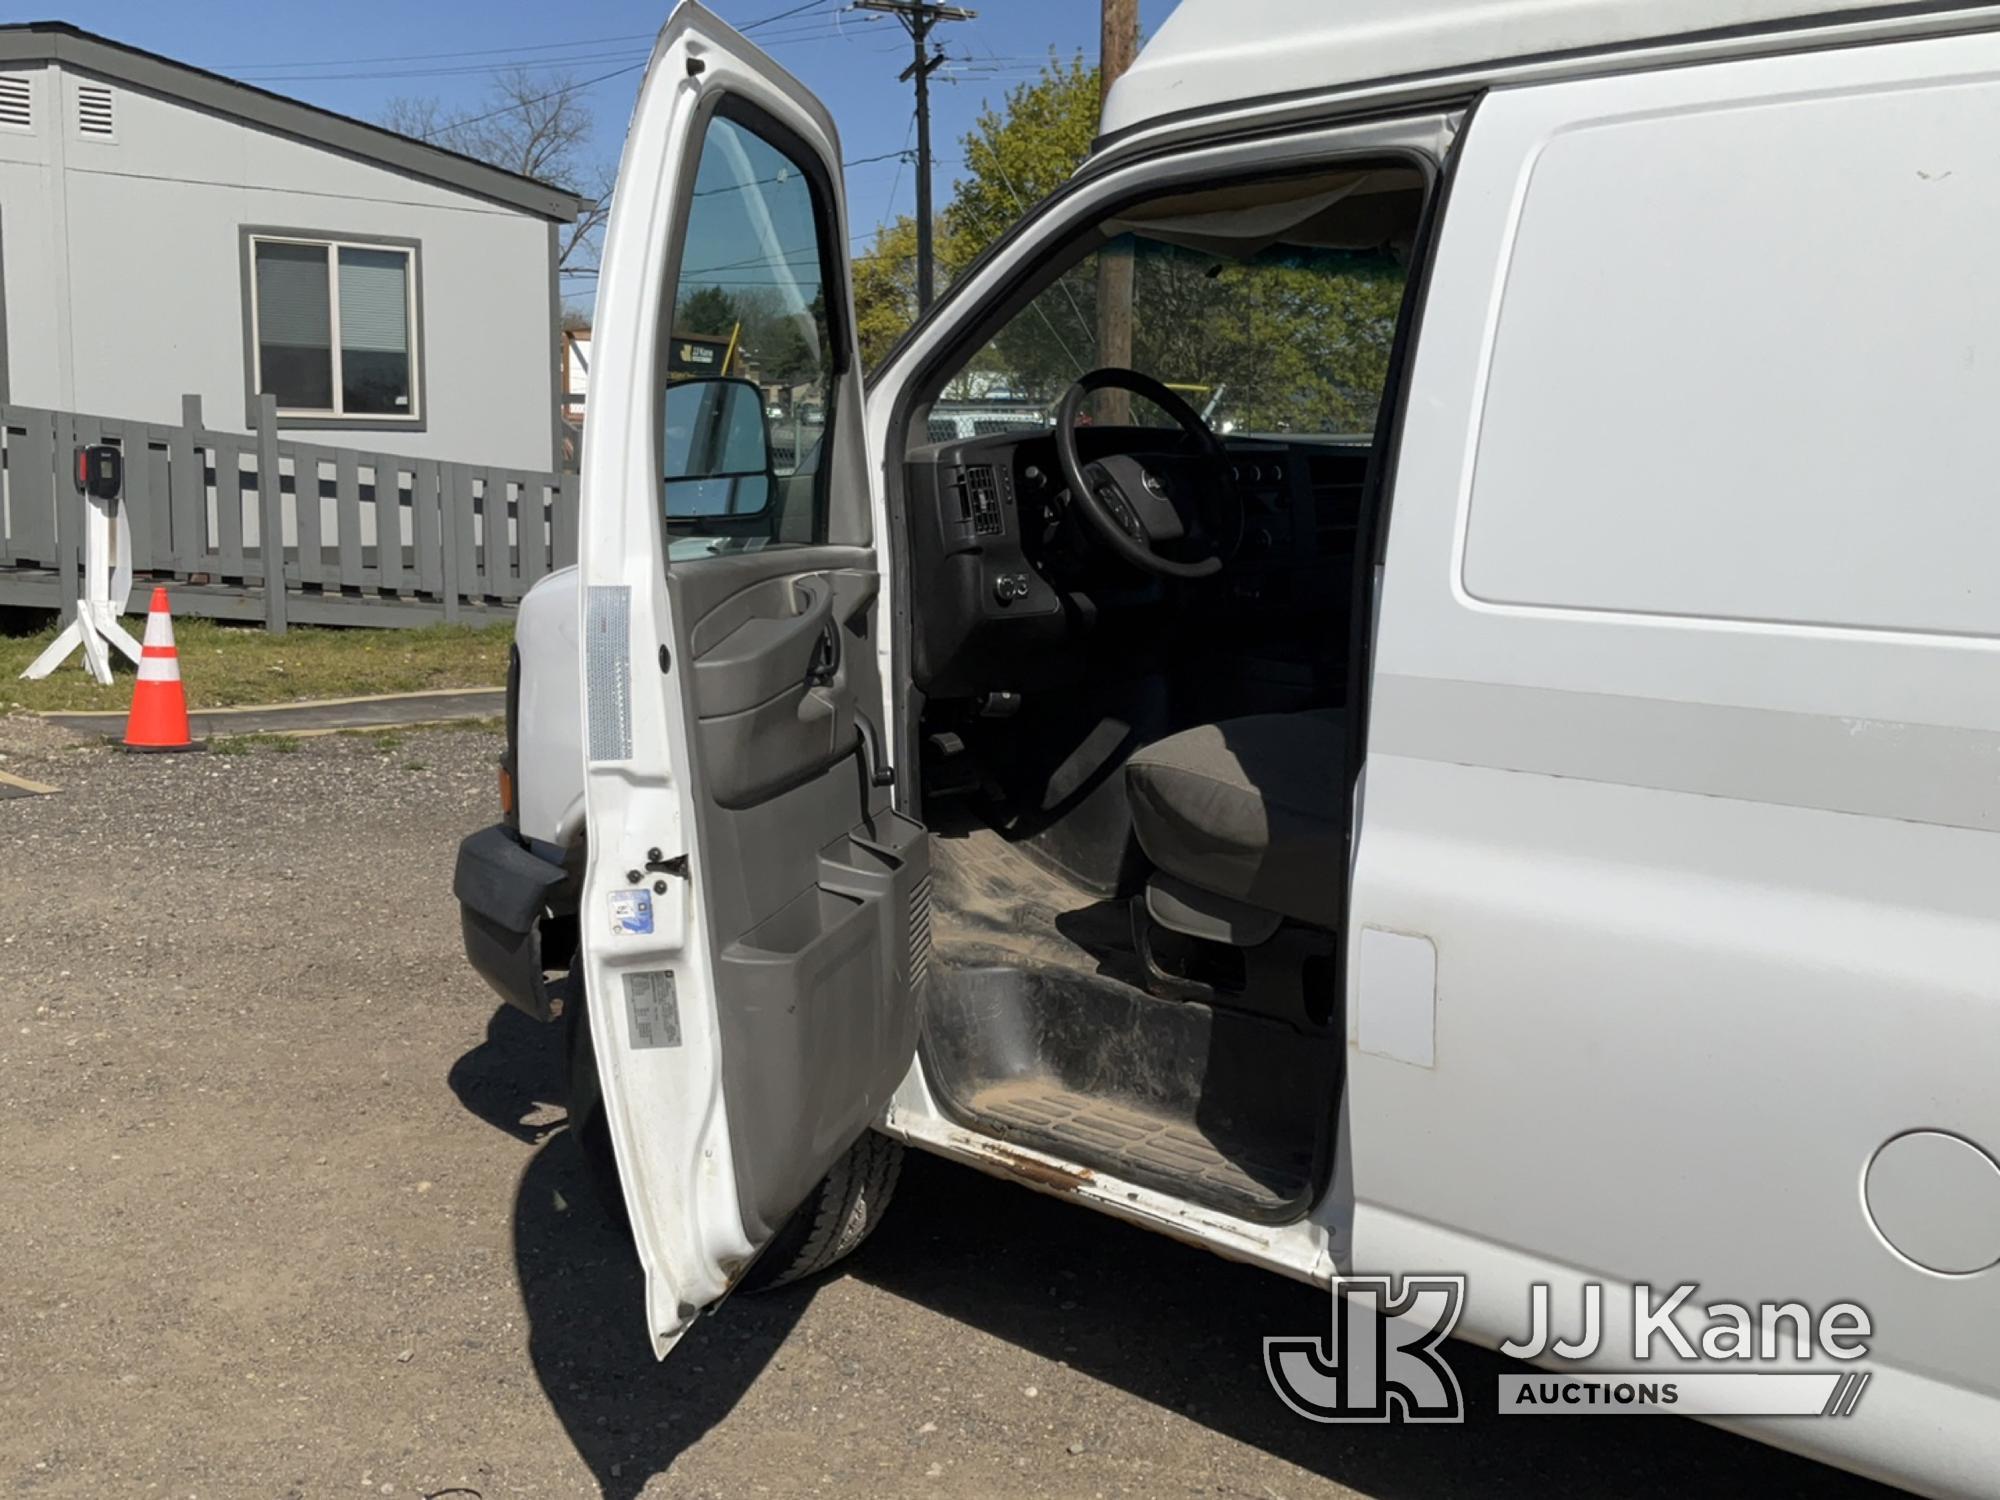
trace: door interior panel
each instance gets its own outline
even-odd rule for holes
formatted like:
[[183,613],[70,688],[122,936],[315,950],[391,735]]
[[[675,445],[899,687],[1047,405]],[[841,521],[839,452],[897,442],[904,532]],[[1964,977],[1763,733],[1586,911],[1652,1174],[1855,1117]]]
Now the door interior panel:
[[877,700],[870,616],[880,585],[876,575],[857,567],[803,571],[798,564],[833,548],[782,553],[779,572],[747,583],[700,614],[690,609],[696,736],[702,746],[707,794],[726,809],[753,806],[822,774],[854,752],[858,742],[857,705]]
[[857,722],[882,702],[875,653],[879,584],[868,549],[820,546],[768,548],[667,570],[686,675],[697,809],[715,965],[724,1079],[741,1202],[771,1232],[810,1190],[823,1162],[876,1118],[915,1050],[912,978],[928,953],[929,849],[923,828],[891,811],[892,787],[873,783]]

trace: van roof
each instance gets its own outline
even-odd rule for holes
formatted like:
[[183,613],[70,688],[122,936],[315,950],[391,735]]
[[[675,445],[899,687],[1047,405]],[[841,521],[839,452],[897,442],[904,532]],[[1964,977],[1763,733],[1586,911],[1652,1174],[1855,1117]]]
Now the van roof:
[[1878,0],[1686,0],[1665,6],[1654,0],[1182,0],[1111,91],[1103,110],[1103,133],[1109,137],[1168,117],[1287,95],[1331,92],[1360,85],[1627,46],[1743,34],[1823,18],[1834,23],[1854,12],[1988,10],[1988,5],[1884,7]]

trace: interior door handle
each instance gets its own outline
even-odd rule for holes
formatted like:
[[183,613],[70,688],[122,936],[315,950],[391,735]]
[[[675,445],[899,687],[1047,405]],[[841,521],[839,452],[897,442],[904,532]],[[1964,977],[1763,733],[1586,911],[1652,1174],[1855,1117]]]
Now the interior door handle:
[[830,685],[838,675],[841,662],[841,648],[838,627],[829,621],[822,629],[809,662],[805,680],[808,687],[822,687]]

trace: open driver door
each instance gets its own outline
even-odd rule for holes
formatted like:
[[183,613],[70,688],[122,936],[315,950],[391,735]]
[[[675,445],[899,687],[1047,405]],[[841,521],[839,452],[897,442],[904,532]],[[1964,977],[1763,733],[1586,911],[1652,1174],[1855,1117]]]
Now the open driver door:
[[649,1330],[663,1356],[701,1311],[724,1296],[829,1168],[879,1115],[915,1052],[914,986],[928,950],[928,845],[923,828],[900,813],[876,642],[887,625],[862,414],[837,136],[826,110],[790,76],[701,6],[679,5],[656,46],[625,144],[599,278],[590,400],[582,461],[579,551],[588,841],[580,946],[603,1107],[646,1280]]

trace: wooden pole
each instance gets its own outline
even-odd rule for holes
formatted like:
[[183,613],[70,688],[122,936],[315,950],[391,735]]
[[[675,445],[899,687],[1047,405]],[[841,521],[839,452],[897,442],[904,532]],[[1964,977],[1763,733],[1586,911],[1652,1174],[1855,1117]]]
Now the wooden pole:
[[[1134,268],[1129,246],[1115,243],[1099,250],[1097,274],[1098,365],[1130,368],[1133,355]],[[1138,0],[1101,0],[1101,98],[1108,97],[1112,84],[1126,71],[1138,50]],[[1101,420],[1112,423],[1129,422],[1131,414],[1130,394],[1118,389],[1099,393]]]
[[896,15],[909,32],[915,53],[911,65],[902,72],[899,82],[914,79],[916,97],[917,173],[916,179],[917,295],[919,313],[928,308],[934,296],[933,236],[929,91],[928,76],[946,60],[942,52],[929,51],[929,34],[938,22],[972,20],[978,13],[958,5],[937,3],[933,0],[853,0],[853,8]]
[[939,63],[927,54],[927,40],[933,17],[927,9],[918,6],[906,15],[914,47],[914,59],[911,70],[914,79],[917,150],[915,205],[918,246],[917,269],[917,299],[919,315],[928,310],[934,298],[934,272],[931,133],[928,77]]

